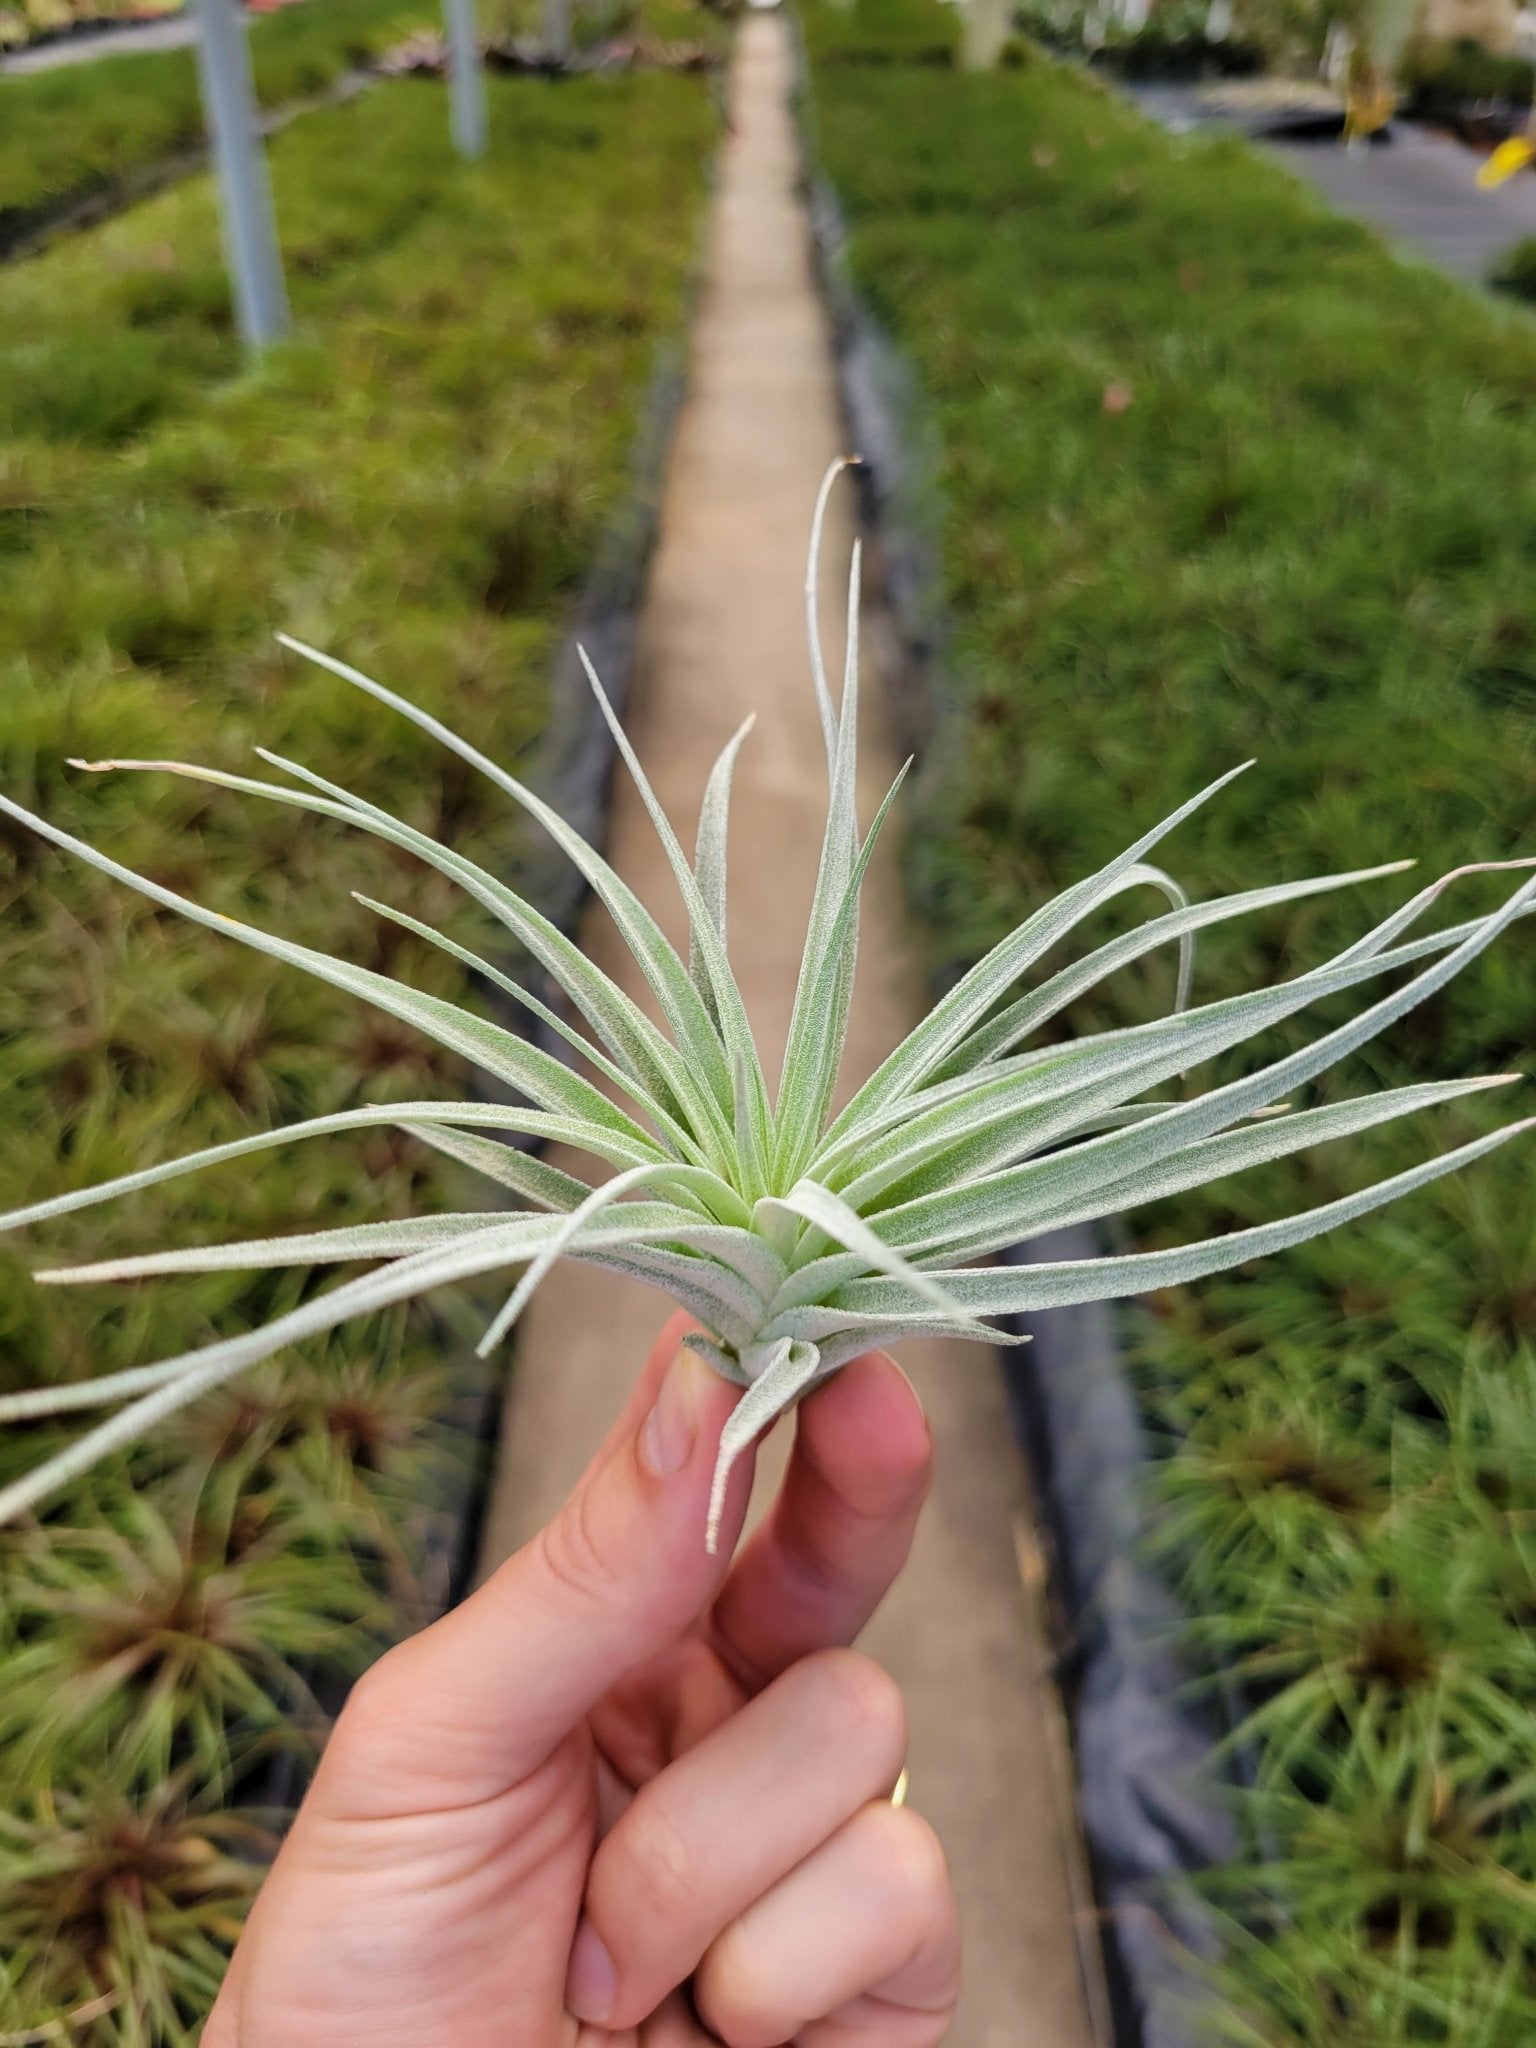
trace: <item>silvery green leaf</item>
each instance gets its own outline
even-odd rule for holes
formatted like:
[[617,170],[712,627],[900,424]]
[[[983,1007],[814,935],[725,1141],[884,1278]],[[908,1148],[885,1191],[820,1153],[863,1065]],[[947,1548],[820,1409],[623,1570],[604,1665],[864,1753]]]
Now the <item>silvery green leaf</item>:
[[673,1115],[659,1111],[655,1097],[638,1091],[631,1075],[530,990],[508,976],[481,955],[442,934],[429,925],[360,892],[353,891],[354,899],[364,908],[406,930],[454,958],[506,994],[571,1047],[581,1058],[655,1122],[664,1147],[680,1156],[693,1150],[690,1136]]
[[751,1188],[766,1186],[770,1116],[765,1083],[746,1014],[714,915],[699,888],[693,869],[583,649],[577,649],[591,689],[664,850],[689,914],[692,950],[700,960],[711,1001],[706,1012],[717,1024],[730,1080],[738,1174]]
[[476,1350],[482,1358],[490,1352],[516,1321],[531,1294],[562,1253],[574,1247],[582,1232],[604,1208],[641,1186],[652,1176],[653,1168],[641,1166],[622,1173],[592,1190],[576,1210],[557,1220],[526,1271],[488,1327]]
[[[1307,1241],[1472,1162],[1536,1126],[1534,1118],[1505,1127],[1350,1195],[1290,1217],[1168,1250],[1021,1268],[938,1271],[935,1276],[953,1301],[975,1316],[1014,1314],[1089,1301],[1115,1299],[1182,1284]],[[813,1342],[842,1308],[862,1317],[907,1315],[904,1291],[884,1279],[853,1281],[838,1291],[828,1309],[792,1311],[769,1326],[773,1335],[796,1335]]]
[[[33,1276],[40,1284],[71,1286],[218,1271],[292,1267],[393,1258],[457,1240],[491,1228],[505,1228],[511,1220],[486,1211],[466,1214],[448,1213],[199,1247],[187,1247],[65,1267],[38,1269]],[[527,1242],[535,1248],[547,1241],[558,1222],[553,1216],[526,1218]]]
[[830,790],[834,774],[838,731],[838,715],[833,705],[823,656],[819,611],[819,575],[823,529],[832,490],[842,472],[855,465],[859,458],[839,458],[829,466],[822,479],[816,498],[811,523],[804,590],[807,636],[816,702],[823,735]]
[[[514,893],[499,886],[474,890],[477,899],[499,909],[503,921],[534,951],[576,1005],[638,1075],[640,1083],[682,1124],[723,1141],[726,1130],[706,1077],[719,1062],[719,1045],[706,1019],[699,1018],[691,985],[684,994],[682,966],[653,923],[642,918],[624,935],[643,950],[636,958],[679,1042],[675,1046],[623,991],[551,923]],[[258,749],[271,764],[341,803],[346,817],[364,829],[378,829],[393,838],[398,832],[415,851],[417,841],[434,844],[380,809],[295,762]],[[455,870],[469,864],[454,855]],[[626,1079],[625,1089],[633,1098],[636,1090]]]
[[94,772],[163,772],[330,818],[407,850],[453,881],[516,937],[573,1001],[630,1076],[641,1078],[654,1097],[668,1104],[682,1072],[675,1050],[645,1015],[608,977],[592,966],[566,936],[495,876],[379,807],[362,803],[340,786],[279,755],[258,748],[261,757],[306,785],[300,789],[183,762],[119,760],[73,764]]
[[245,1368],[309,1336],[323,1333],[343,1322],[416,1297],[448,1282],[477,1277],[523,1259],[521,1240],[525,1219],[516,1219],[499,1229],[490,1229],[394,1261],[331,1289],[261,1327],[161,1362],[154,1370],[159,1384],[21,1478],[0,1489],[0,1523],[9,1520],[110,1453],[138,1439],[160,1421]]
[[616,1141],[612,1135],[575,1120],[496,1104],[419,1101],[372,1105],[325,1115],[210,1147],[82,1189],[72,1191],[0,1215],[0,1234],[35,1224],[188,1174],[310,1137],[378,1127],[481,1127],[567,1144],[620,1167],[663,1158],[648,1142],[635,1146]]
[[831,1127],[834,1138],[857,1124],[865,1112],[906,1094],[928,1076],[1034,962],[1067,935],[1082,919],[1117,895],[1147,882],[1160,883],[1159,872],[1142,868],[1141,857],[1253,763],[1241,764],[1206,787],[1094,876],[1069,888],[1005,939],[961,979],[883,1063]]
[[573,862],[605,906],[680,1039],[701,1063],[701,1077],[710,1083],[716,1103],[722,1108],[728,1099],[728,1076],[719,1037],[683,965],[651,914],[605,860],[555,810],[515,778],[428,713],[348,665],[281,634],[282,643],[400,713],[469,763],[538,821]]
[[712,1481],[706,1529],[706,1547],[712,1555],[716,1551],[729,1479],[736,1462],[757,1436],[809,1389],[819,1373],[820,1353],[814,1345],[786,1340],[747,1347],[740,1360],[747,1379],[746,1390],[722,1430]]
[[691,1255],[666,1245],[653,1248],[628,1244],[613,1248],[591,1249],[584,1245],[576,1255],[581,1261],[660,1289],[708,1330],[715,1332],[725,1350],[736,1353],[752,1342],[765,1314],[762,1296],[735,1272],[714,1258]]
[[811,1153],[837,1082],[845,1043],[856,951],[859,891],[883,826],[908,773],[910,763],[903,765],[879,807],[842,888],[841,899],[825,931],[821,954],[812,972],[808,950],[792,1015],[777,1110],[778,1134],[774,1163],[776,1180],[798,1176]]
[[518,1148],[459,1129],[407,1121],[399,1126],[429,1147],[552,1212],[567,1212],[579,1205],[588,1191],[587,1184]]
[[1405,1087],[1362,1098],[1278,1116],[1171,1150],[1155,1144],[1145,1155],[1124,1154],[1118,1162],[1087,1145],[1070,1148],[937,1196],[923,1197],[879,1214],[873,1227],[910,1256],[974,1257],[1067,1225],[1140,1206],[1469,1094],[1508,1084],[1517,1076],[1497,1076]]
[[782,1197],[764,1197],[757,1210],[766,1216],[787,1216],[811,1224],[816,1232],[863,1260],[864,1265],[891,1277],[935,1308],[959,1321],[962,1316],[935,1282],[911,1265],[840,1197],[810,1180],[802,1179]]
[[[1450,956],[1317,1044],[1240,1082],[1164,1111],[1158,1128],[1181,1131],[1203,1121],[1210,1130],[1249,1113],[1323,1070],[1434,992],[1509,922],[1532,905],[1535,883],[1493,917],[1478,922],[1459,946],[1446,947],[1446,933],[1324,967],[1286,983],[1024,1060],[993,1062],[975,1076],[970,1090],[945,1100],[937,1110],[913,1115],[895,1134],[861,1150],[862,1172],[839,1191],[862,1208],[910,1180],[909,1194],[927,1191],[915,1177],[945,1185],[970,1180],[1004,1162],[1059,1142],[1072,1133],[1080,1116],[1096,1116],[1241,1043],[1320,1000],[1438,949]],[[820,1161],[817,1166],[835,1185],[839,1176]]]
[[[727,941],[727,851],[731,789],[736,758],[755,721],[750,716],[738,729],[719,756],[707,781],[696,835],[695,876],[699,896],[724,948]],[[713,996],[696,933],[690,937],[690,974],[707,1004],[713,1006]]]
[[[1147,922],[1100,947],[1072,966],[1058,971],[1037,990],[1007,1006],[972,1033],[938,1072],[937,1079],[948,1079],[967,1072],[1011,1049],[1083,994],[1117,971],[1172,940],[1188,943],[1199,931],[1244,915],[1403,871],[1413,862],[1393,862],[1369,868],[1258,889],[1189,905]],[[1175,1010],[1187,1009],[1187,979],[1181,974],[1185,1000],[1176,999]]]

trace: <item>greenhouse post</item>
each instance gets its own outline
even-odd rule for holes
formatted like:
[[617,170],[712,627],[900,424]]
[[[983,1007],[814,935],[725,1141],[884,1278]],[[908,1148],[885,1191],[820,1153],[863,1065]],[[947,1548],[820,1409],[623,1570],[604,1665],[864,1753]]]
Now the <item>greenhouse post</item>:
[[480,59],[474,0],[445,0],[448,31],[452,129],[455,145],[465,157],[478,157],[485,152],[487,124],[484,82]]
[[238,0],[199,0],[198,62],[207,125],[219,180],[225,239],[240,334],[248,347],[259,350],[287,333],[289,314],[264,155],[258,129],[249,51]]

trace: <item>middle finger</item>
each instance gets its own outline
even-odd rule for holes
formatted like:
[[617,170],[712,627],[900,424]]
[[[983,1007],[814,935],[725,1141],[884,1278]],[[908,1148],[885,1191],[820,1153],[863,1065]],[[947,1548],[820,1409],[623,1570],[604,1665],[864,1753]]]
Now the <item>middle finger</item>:
[[755,1691],[804,1654],[854,1641],[904,1564],[931,1476],[932,1440],[916,1391],[888,1355],[870,1352],[852,1361],[803,1403],[797,1415],[795,1442],[781,1492],[766,1520],[750,1539],[715,1602],[710,1625],[711,1645],[746,1691]]

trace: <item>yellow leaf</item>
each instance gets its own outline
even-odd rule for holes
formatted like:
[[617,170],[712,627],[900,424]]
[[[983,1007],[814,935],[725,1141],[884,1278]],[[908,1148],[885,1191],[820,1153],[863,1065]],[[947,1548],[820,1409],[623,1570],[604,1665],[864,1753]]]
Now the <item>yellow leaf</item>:
[[1477,182],[1482,189],[1491,189],[1503,183],[1512,175],[1536,159],[1536,142],[1525,136],[1509,138],[1498,147],[1479,170]]

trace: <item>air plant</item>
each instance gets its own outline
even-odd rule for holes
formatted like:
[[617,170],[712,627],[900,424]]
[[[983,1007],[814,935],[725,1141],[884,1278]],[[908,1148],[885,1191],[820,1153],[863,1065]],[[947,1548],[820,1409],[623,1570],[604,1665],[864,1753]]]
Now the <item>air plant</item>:
[[[709,777],[690,861],[589,665],[595,699],[661,840],[689,915],[689,959],[682,958],[623,879],[548,803],[432,716],[333,657],[285,638],[285,644],[399,713],[483,774],[552,836],[613,918],[661,1012],[660,1025],[506,882],[351,791],[264,749],[275,782],[165,760],[76,765],[163,770],[333,819],[410,851],[460,886],[542,969],[559,994],[549,1003],[481,956],[402,911],[361,897],[368,908],[445,950],[565,1041],[587,1072],[482,1014],[194,904],[1,797],[4,811],[138,892],[419,1029],[520,1101],[397,1101],[308,1119],[56,1197],[0,1217],[9,1230],[301,1138],[393,1124],[481,1174],[525,1207],[372,1222],[224,1246],[183,1248],[39,1273],[48,1284],[92,1284],[179,1273],[369,1261],[371,1269],[256,1328],[154,1364],[0,1397],[0,1421],[121,1403],[116,1412],[0,1492],[0,1519],[13,1516],[187,1402],[298,1340],[458,1279],[522,1268],[479,1348],[498,1345],[554,1262],[569,1255],[647,1281],[670,1293],[701,1326],[686,1342],[744,1392],[722,1436],[706,1540],[714,1545],[732,1462],[775,1417],[861,1351],[922,1332],[998,1342],[987,1318],[1171,1287],[1299,1243],[1479,1158],[1530,1125],[1514,1124],[1290,1217],[1169,1249],[1010,1268],[975,1263],[1002,1246],[1160,1198],[1514,1078],[1506,1075],[1413,1085],[1301,1109],[1286,1099],[1432,995],[1536,902],[1530,877],[1495,912],[1426,933],[1418,927],[1453,875],[1430,884],[1326,963],[1268,988],[1191,1005],[1192,946],[1197,933],[1231,919],[1400,871],[1406,862],[1268,885],[1196,903],[1150,857],[1174,829],[1243,771],[1234,768],[995,944],[833,1114],[854,973],[861,883],[905,769],[864,831],[856,814],[859,560],[854,548],[842,693],[834,700],[818,638],[817,575],[821,528],[838,463],[824,479],[813,520],[806,590],[812,676],[828,767],[827,818],[782,1072],[771,1092],[727,956],[725,841],[733,768],[751,720],[730,739]],[[1178,948],[1178,988],[1171,1013],[1132,1027],[1040,1042],[1043,1029],[1103,978],[1165,946]],[[1414,972],[1348,1021],[1237,1079],[1170,1096],[1192,1071],[1318,1002],[1409,968]],[[1111,901],[1150,887],[1168,907],[1041,977],[1041,960]],[[503,1141],[558,1141],[611,1170],[593,1184]]]
[[356,1668],[376,1645],[385,1614],[358,1561],[340,1543],[317,1540],[317,1516],[282,1502],[263,1519],[249,1512],[258,1504],[233,1488],[211,1488],[167,1518],[145,1493],[126,1492],[117,1516],[86,1528],[18,1533],[7,1595],[8,1616],[19,1638],[6,1652],[6,1692],[0,1703],[0,1748],[27,1784],[53,1783],[64,1759],[110,1755],[120,1783],[157,1783],[177,1761],[190,1761],[202,1786],[227,1782],[233,1762],[274,1741],[303,1750],[316,1744],[325,1721],[301,1674],[317,1655]]
[[0,1814],[0,2046],[86,2040],[136,2048],[185,2039],[211,2004],[275,1841],[273,1830],[256,1815],[213,1811],[191,1796],[184,1768],[135,1798],[99,1780],[70,1782],[9,1799]]

